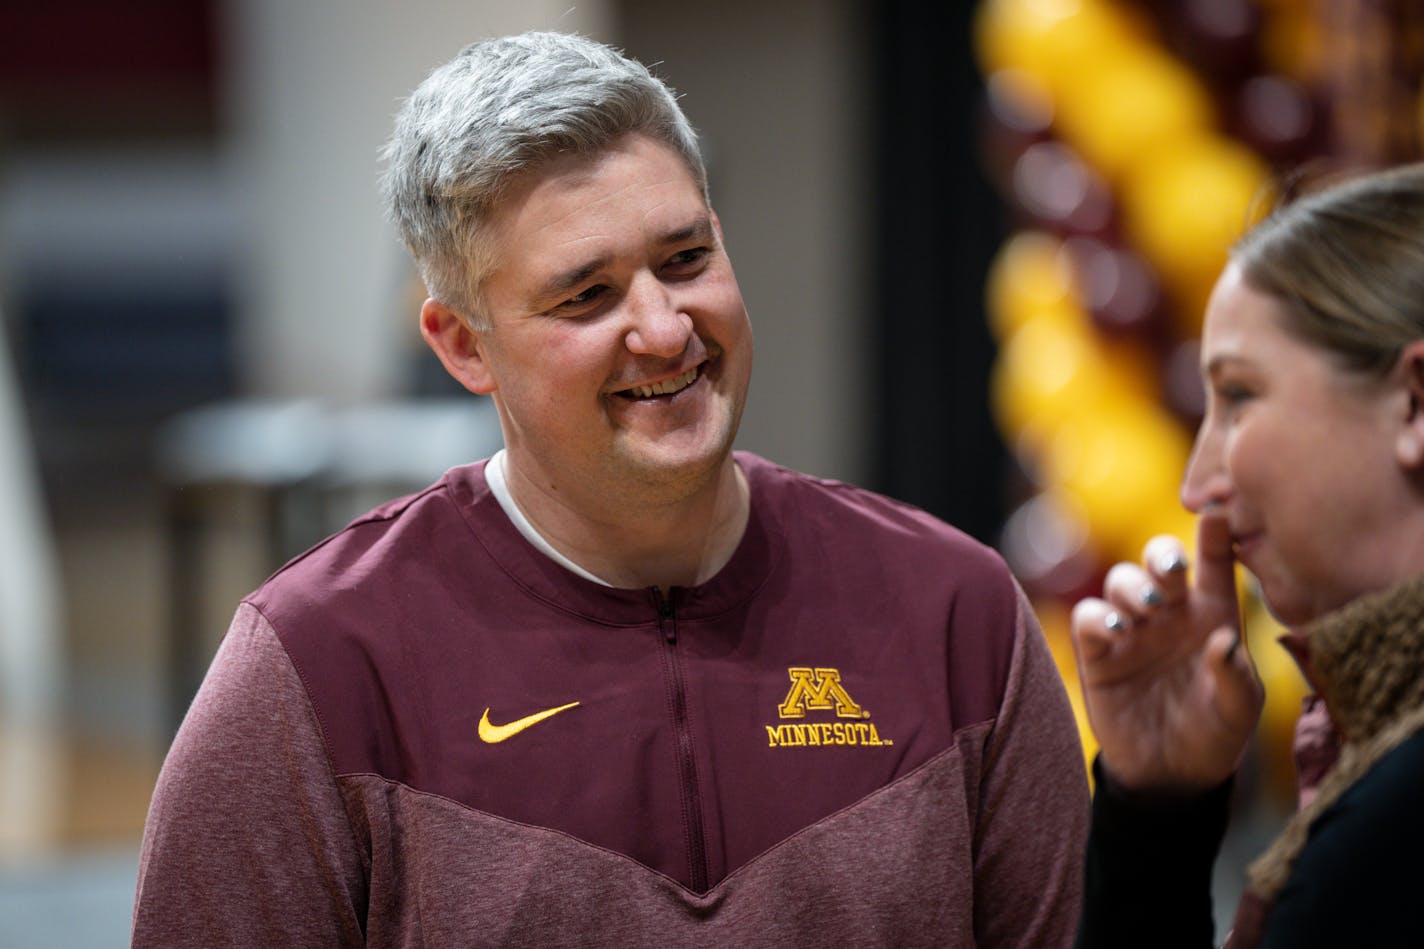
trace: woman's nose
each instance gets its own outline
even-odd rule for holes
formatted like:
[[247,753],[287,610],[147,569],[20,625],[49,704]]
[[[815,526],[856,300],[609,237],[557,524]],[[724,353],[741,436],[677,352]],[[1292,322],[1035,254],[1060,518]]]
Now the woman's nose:
[[1224,464],[1221,435],[1205,423],[1198,433],[1183,478],[1180,490],[1180,498],[1184,507],[1198,515],[1210,505],[1224,503],[1230,495],[1231,483]]

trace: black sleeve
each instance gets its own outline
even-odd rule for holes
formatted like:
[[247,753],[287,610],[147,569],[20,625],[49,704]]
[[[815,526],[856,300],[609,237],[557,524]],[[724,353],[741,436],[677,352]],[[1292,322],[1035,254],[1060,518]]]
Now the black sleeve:
[[1099,759],[1093,763],[1095,786],[1090,833],[1087,847],[1084,900],[1076,944],[1079,949],[1109,949],[1150,946],[1160,949],[1199,949],[1215,945],[1211,900],[1212,869],[1227,825],[1231,781],[1197,796],[1138,795],[1127,792],[1106,781]]
[[1419,803],[1424,794],[1424,733],[1420,732],[1384,757],[1317,819],[1269,918],[1264,947],[1350,946],[1395,947],[1424,945],[1424,908],[1420,908],[1424,884],[1424,810]]

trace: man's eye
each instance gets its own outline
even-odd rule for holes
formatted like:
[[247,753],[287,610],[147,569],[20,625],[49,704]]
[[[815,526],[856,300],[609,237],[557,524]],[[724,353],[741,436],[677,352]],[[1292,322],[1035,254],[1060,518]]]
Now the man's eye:
[[710,252],[710,248],[704,247],[695,247],[670,256],[665,266],[675,272],[684,272],[696,269],[704,264]]
[[559,311],[583,309],[596,301],[609,289],[604,285],[593,285],[559,304],[555,309]]

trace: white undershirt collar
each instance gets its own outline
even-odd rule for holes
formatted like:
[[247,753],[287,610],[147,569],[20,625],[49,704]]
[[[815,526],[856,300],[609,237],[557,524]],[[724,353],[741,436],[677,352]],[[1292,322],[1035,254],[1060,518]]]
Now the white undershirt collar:
[[502,448],[489,459],[485,469],[485,477],[492,493],[502,509],[522,536],[548,557],[566,569],[586,579],[605,586],[613,586],[574,562],[554,548],[534,527],[519,508],[510,493],[507,481],[507,452]]

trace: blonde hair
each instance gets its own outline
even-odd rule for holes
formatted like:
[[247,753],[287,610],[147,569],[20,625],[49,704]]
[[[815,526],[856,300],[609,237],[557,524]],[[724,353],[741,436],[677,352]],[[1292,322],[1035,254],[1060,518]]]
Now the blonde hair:
[[1283,205],[1239,241],[1231,254],[1248,284],[1282,302],[1285,330],[1333,355],[1342,368],[1370,375],[1383,375],[1394,365],[1403,346],[1424,336],[1424,162],[1359,176]]

